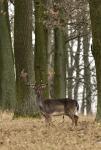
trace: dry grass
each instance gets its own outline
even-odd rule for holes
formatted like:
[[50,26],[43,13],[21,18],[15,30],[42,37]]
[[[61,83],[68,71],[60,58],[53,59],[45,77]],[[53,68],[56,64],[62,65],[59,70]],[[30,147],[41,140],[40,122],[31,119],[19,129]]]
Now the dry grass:
[[72,129],[70,120],[65,117],[65,121],[63,123],[62,121],[62,117],[55,117],[53,118],[53,122],[54,126],[46,127],[44,120],[45,119],[31,119],[27,118],[25,119],[23,118],[12,120],[12,114],[8,113],[0,113],[0,150],[101,150],[101,124],[94,122],[94,118],[90,117],[80,117],[79,123],[77,128],[76,129]]

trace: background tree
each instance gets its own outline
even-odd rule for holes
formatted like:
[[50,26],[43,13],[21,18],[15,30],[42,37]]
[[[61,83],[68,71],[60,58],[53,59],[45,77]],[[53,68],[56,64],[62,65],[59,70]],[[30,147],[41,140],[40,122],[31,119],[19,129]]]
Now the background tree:
[[0,2],[0,104],[1,104],[3,108],[8,109],[14,109],[15,103],[15,83],[14,66],[14,61],[12,47],[10,32],[9,20],[8,13],[8,2],[7,0],[3,0],[1,1]]
[[77,44],[77,50],[75,56],[75,66],[76,70],[75,68],[76,72],[76,79],[74,87],[74,99],[77,100],[78,99],[78,95],[79,85],[80,84],[79,80],[80,76],[80,57],[81,43],[81,39],[78,35]]
[[73,63],[74,63],[73,53],[73,49],[74,41],[72,41],[68,43],[67,50],[67,62],[66,60],[67,64],[66,62],[67,66],[67,69],[66,67],[67,71],[67,93],[69,94],[67,94],[69,98],[71,98],[72,100],[73,96],[73,75],[74,67]]

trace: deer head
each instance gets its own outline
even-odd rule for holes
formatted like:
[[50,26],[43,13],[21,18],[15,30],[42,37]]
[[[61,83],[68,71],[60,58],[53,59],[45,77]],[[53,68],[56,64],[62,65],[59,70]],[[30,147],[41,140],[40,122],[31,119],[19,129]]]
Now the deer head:
[[35,91],[35,93],[38,97],[43,95],[43,91],[46,87],[46,84],[40,84],[42,85],[35,84],[33,87],[33,88]]
[[29,86],[35,90],[35,93],[38,97],[43,95],[43,90],[46,88],[47,84],[40,84],[34,83],[36,84],[28,83],[27,81],[26,85]]

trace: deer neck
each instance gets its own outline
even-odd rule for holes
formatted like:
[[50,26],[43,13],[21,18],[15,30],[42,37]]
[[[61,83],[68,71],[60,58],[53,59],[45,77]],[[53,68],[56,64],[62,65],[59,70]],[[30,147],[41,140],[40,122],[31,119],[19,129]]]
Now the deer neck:
[[39,107],[42,107],[43,105],[43,96],[41,95],[37,95],[36,98],[36,102]]

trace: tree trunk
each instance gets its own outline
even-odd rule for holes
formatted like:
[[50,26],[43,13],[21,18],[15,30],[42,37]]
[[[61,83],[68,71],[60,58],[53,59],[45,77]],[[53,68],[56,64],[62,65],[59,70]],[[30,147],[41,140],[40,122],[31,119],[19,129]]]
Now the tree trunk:
[[95,61],[96,71],[97,85],[98,99],[97,110],[97,114],[96,119],[99,121],[101,121],[101,0],[89,0],[90,8],[91,23],[92,27],[92,33],[93,43],[93,47],[92,51]]
[[[67,72],[68,76],[67,87],[68,97],[72,99],[73,95],[73,73],[74,69],[73,60],[73,48],[72,50],[73,46],[73,43],[74,45],[73,41],[71,41],[71,47],[69,42],[68,45],[70,46],[67,46]],[[69,48],[68,49],[68,47],[69,47]]]
[[[48,83],[48,60],[47,56],[48,58],[47,49],[47,39],[46,41],[47,34],[47,30],[44,25],[44,1],[42,0],[36,0],[34,1],[35,7],[35,65],[34,63],[35,67],[35,80],[37,84],[41,84],[41,82],[45,84]],[[44,96],[47,97],[48,97],[48,88],[46,88],[45,91]]]
[[66,68],[65,57],[66,57],[65,53],[64,38],[64,34],[62,30],[63,29],[55,28],[55,36],[54,34],[55,38],[55,45],[54,60],[54,97],[57,98],[61,98],[66,97]]
[[15,0],[15,17],[14,36],[14,40],[15,56],[16,74],[16,83],[17,99],[17,103],[14,116],[15,115],[16,117],[21,116],[32,116],[36,115],[37,110],[36,109],[35,102],[35,98],[33,90],[29,87],[26,86],[23,80],[21,80],[21,73],[23,69],[28,75],[27,80],[32,83],[34,82],[34,63],[32,45],[32,0]]
[[10,109],[14,109],[15,103],[15,82],[14,67],[13,54],[12,49],[12,45],[11,40],[9,27],[8,10],[8,2],[5,0],[4,1],[0,1],[0,104],[1,104],[3,108]]
[[[91,99],[91,77],[90,68],[88,54],[89,56],[89,37],[87,36],[85,37],[83,37],[83,47],[84,51],[83,55],[84,63],[84,80],[85,88],[86,92],[85,90],[86,94],[86,100],[87,106],[86,104],[87,110],[87,114],[91,114],[92,113],[91,106],[91,102],[92,104]],[[84,33],[88,32],[87,31],[87,29],[84,29]]]
[[79,65],[80,61],[79,63],[80,57],[80,43],[81,45],[80,40],[81,40],[79,36],[78,39],[78,41],[76,42],[78,42],[76,55],[75,56],[75,61],[76,75],[76,82],[75,80],[76,84],[75,82],[74,93],[74,99],[77,100],[78,98],[78,93],[79,85],[79,81],[80,67]]
[[53,89],[54,81],[54,51],[52,47],[53,45],[52,44],[53,36],[52,38],[53,34],[53,30],[49,30],[48,33],[48,43],[47,41],[48,48],[47,46],[48,54],[48,76],[49,90],[49,96],[50,98],[54,97],[54,87]]
[[83,86],[82,99],[81,108],[81,112],[84,116],[85,109],[86,109],[85,96],[85,83]]

